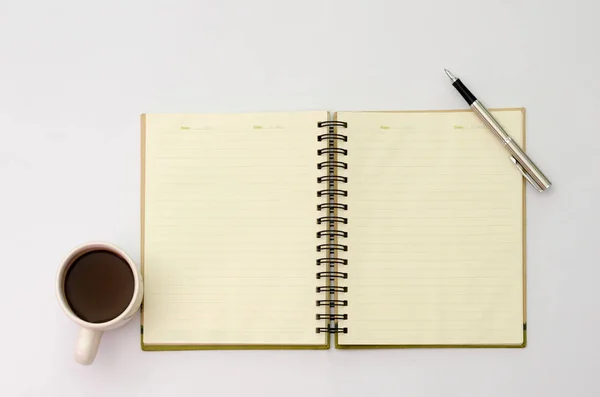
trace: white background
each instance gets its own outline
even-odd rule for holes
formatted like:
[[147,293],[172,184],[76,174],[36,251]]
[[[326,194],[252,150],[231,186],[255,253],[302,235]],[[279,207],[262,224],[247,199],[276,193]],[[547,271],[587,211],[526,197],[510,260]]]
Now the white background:
[[[2,286],[0,290],[0,396],[284,396],[333,395],[438,396],[598,396],[600,253],[600,131],[598,127],[600,79],[600,1],[508,0],[499,1],[455,0],[286,1],[282,0],[4,1],[0,5],[0,263]],[[465,104],[441,71],[445,67],[457,74],[488,107],[527,107],[529,153],[555,185],[543,195],[528,187],[528,348],[517,350],[430,350],[141,352],[139,345],[139,319],[104,336],[96,362],[90,367],[77,366],[72,357],[77,328],[62,314],[54,296],[54,277],[61,260],[73,246],[92,239],[114,242],[139,261],[139,114],[143,112],[221,112],[297,110],[373,110],[465,108]]]

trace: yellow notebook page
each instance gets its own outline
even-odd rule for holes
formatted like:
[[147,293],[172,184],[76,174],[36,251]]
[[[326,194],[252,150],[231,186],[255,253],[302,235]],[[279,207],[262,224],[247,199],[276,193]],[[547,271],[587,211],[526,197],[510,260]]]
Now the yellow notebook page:
[[[345,297],[350,305],[339,310],[350,317],[340,325],[349,329],[349,333],[339,335],[339,345],[519,345],[523,343],[524,305],[524,201],[524,181],[500,143],[470,111],[438,112],[339,112],[338,119],[348,122],[346,146],[349,152],[347,212],[348,280],[342,280],[349,289]],[[493,111],[494,115],[518,144],[522,145],[524,137],[524,109]]]
[[143,196],[143,270],[146,288],[143,316],[143,346],[232,346],[326,345],[326,335],[316,333],[314,328],[324,326],[324,321],[316,321],[315,261],[317,257],[316,191],[318,134],[317,122],[327,118],[327,112],[299,112],[295,113],[204,115],[168,115],[152,114],[143,116],[145,156]]

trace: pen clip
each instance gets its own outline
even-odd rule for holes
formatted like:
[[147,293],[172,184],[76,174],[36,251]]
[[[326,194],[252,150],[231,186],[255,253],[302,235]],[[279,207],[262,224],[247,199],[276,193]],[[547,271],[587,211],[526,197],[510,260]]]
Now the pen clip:
[[541,192],[543,191],[538,185],[516,160],[513,156],[508,156],[511,161],[521,173],[526,180],[538,191]]

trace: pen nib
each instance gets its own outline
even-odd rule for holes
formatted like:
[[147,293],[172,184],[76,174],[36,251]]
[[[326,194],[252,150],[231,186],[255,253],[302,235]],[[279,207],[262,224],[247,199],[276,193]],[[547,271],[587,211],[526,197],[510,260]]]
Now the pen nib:
[[444,70],[445,72],[451,81],[454,82],[458,80],[449,70],[445,69]]

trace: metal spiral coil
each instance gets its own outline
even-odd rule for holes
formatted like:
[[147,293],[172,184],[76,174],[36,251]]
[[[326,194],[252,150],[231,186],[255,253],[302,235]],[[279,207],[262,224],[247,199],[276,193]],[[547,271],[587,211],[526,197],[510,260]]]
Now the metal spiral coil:
[[337,147],[337,142],[347,142],[347,136],[337,132],[337,128],[347,128],[347,123],[340,121],[326,121],[317,123],[319,128],[327,128],[327,132],[317,136],[318,142],[326,142],[327,146],[317,150],[317,156],[326,156],[324,160],[317,163],[317,169],[326,171],[326,175],[317,177],[317,183],[326,185],[326,187],[317,191],[317,197],[323,197],[325,201],[317,205],[317,211],[326,211],[326,215],[317,218],[317,224],[323,225],[325,229],[317,231],[317,238],[326,239],[324,243],[316,245],[317,252],[325,252],[324,256],[316,260],[316,265],[325,269],[316,273],[316,278],[327,280],[327,285],[317,286],[316,292],[324,294],[323,298],[316,301],[316,306],[329,308],[327,313],[317,313],[316,320],[328,320],[327,327],[316,327],[316,333],[348,333],[348,328],[338,326],[338,320],[348,320],[348,315],[331,312],[331,310],[341,306],[348,306],[348,300],[342,298],[347,291],[349,287],[338,285],[338,280],[349,278],[347,272],[339,271],[338,267],[348,266],[348,259],[340,258],[339,254],[348,251],[348,246],[338,241],[348,237],[348,232],[339,228],[348,223],[348,218],[338,215],[338,210],[348,210],[347,204],[338,202],[348,195],[348,191],[343,189],[341,185],[348,182],[348,178],[337,173],[348,169],[348,164],[339,158],[348,155],[347,149]]

